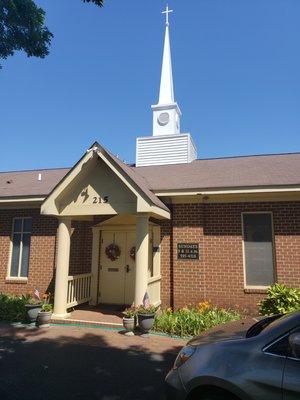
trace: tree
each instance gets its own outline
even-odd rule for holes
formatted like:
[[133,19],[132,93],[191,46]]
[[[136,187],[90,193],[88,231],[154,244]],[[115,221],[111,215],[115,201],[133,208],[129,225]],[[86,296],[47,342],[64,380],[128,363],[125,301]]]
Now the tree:
[[[33,0],[0,0],[0,58],[5,59],[10,56],[14,55],[15,51],[21,50],[25,51],[28,57],[33,56],[43,58],[49,54],[49,48],[53,35],[44,24],[45,16],[44,10],[38,7]],[[104,5],[104,0],[82,0],[83,2],[92,3],[100,7]]]

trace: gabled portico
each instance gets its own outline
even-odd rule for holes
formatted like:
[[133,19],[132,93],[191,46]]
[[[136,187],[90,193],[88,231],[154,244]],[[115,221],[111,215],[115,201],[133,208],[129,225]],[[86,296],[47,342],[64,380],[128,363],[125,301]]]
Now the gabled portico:
[[[99,246],[103,245],[102,231],[121,232],[133,232],[135,239],[135,252],[133,284],[134,291],[133,300],[135,304],[140,304],[145,293],[154,277],[147,274],[149,269],[155,270],[156,279],[160,280],[159,261],[159,245],[160,241],[159,226],[149,222],[149,218],[162,219],[170,219],[170,213],[167,207],[147,188],[147,184],[128,166],[122,162],[97,143],[95,143],[54,189],[42,204],[41,214],[56,216],[59,221],[56,266],[55,289],[54,318],[64,318],[67,312],[68,277],[70,258],[70,247],[72,232],[71,227],[72,221],[90,221],[93,228],[92,261],[91,270],[91,304],[97,304],[99,299],[99,280],[101,256],[103,249],[99,251]],[[156,290],[151,301],[160,303],[160,293]],[[111,272],[116,270],[116,263],[109,266]],[[149,235],[151,231],[151,248],[149,252]],[[113,287],[113,275],[108,281]],[[128,252],[128,248],[122,247],[122,251]],[[128,264],[121,267],[129,269]]]

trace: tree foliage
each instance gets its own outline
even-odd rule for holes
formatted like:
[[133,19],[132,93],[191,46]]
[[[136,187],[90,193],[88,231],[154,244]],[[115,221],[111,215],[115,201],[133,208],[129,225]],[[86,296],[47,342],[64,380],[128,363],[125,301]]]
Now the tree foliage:
[[91,2],[98,6],[102,7],[104,3],[104,0],[83,0],[83,2],[89,2],[87,3]]
[[[15,51],[24,50],[28,57],[33,56],[43,58],[49,54],[49,48],[53,35],[45,25],[44,27],[45,15],[44,10],[38,7],[33,0],[0,0],[0,58],[5,59],[10,56],[14,55]],[[84,2],[93,3],[101,8],[105,0],[82,0]]]

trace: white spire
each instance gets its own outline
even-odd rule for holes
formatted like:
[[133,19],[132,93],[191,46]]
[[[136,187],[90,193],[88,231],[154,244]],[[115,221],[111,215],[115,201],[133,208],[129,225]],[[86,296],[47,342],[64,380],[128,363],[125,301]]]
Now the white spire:
[[163,14],[166,14],[166,25],[160,88],[158,104],[151,106],[153,113],[153,131],[151,137],[141,137],[137,138],[136,156],[136,166],[161,165],[187,163],[192,162],[196,157],[196,149],[191,136],[189,133],[180,133],[180,121],[181,113],[178,105],[174,100],[172,69],[169,32],[169,13],[173,12],[167,6]]
[[161,13],[166,14],[166,25],[164,46],[163,59],[161,77],[159,99],[159,104],[165,104],[174,103],[174,99],[173,78],[172,73],[171,52],[170,48],[169,27],[169,13],[174,11],[169,9],[167,4],[166,10]]

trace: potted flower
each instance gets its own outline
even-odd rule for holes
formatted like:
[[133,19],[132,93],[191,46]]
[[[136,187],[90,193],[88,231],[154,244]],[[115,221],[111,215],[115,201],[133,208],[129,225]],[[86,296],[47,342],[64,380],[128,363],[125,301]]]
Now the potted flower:
[[133,332],[135,328],[136,324],[136,307],[132,305],[131,307],[125,309],[123,313],[124,317],[123,318],[123,325],[125,329],[126,330],[125,335],[130,336],[134,335]]
[[146,292],[143,299],[143,304],[137,307],[137,312],[138,324],[144,335],[148,335],[154,324],[155,316],[158,306],[155,306],[150,304],[150,300],[147,292]]
[[31,323],[36,321],[38,313],[41,309],[42,305],[42,302],[38,289],[28,291],[24,298],[26,315],[29,322]]
[[41,309],[38,313],[37,317],[36,324],[39,328],[49,327],[50,325],[50,321],[51,319],[53,306],[50,302],[50,294],[45,294],[43,297],[43,301]]

